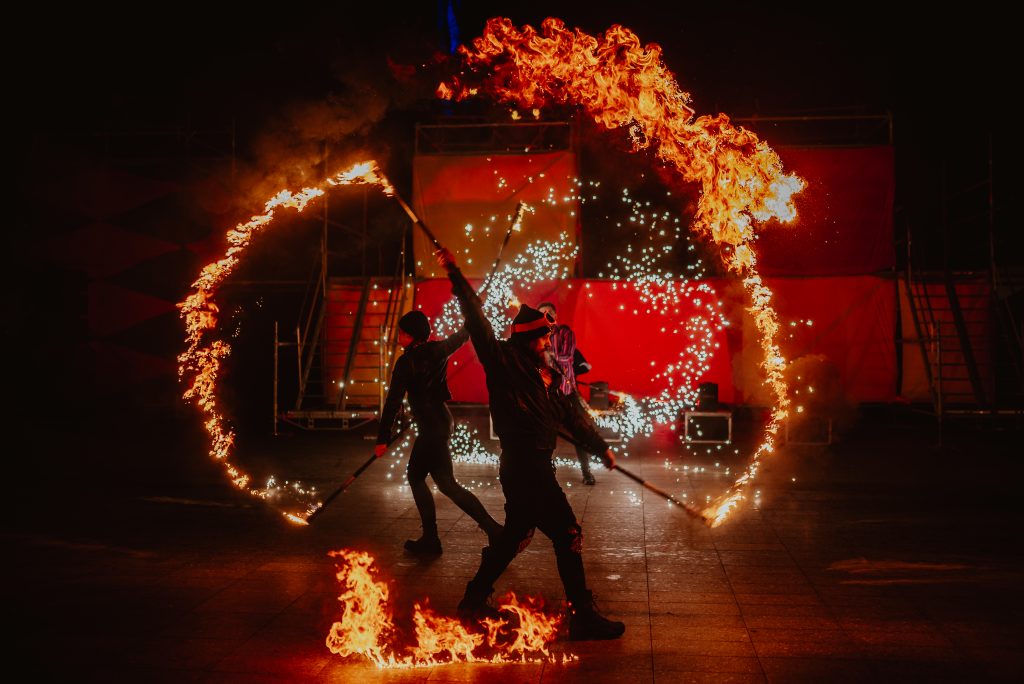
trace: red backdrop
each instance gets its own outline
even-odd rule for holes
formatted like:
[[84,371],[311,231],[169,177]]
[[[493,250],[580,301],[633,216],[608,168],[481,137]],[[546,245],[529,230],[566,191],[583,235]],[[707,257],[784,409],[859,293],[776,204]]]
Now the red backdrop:
[[[784,148],[779,151],[787,170],[803,177],[808,187],[795,199],[800,218],[791,225],[765,225],[755,246],[766,284],[775,292],[774,305],[784,326],[780,344],[789,360],[821,355],[839,376],[843,391],[853,402],[894,400],[897,381],[895,310],[898,295],[889,275],[895,265],[892,231],[894,178],[891,146],[850,148]],[[528,199],[551,215],[529,216],[522,234],[517,234],[506,255],[516,253],[526,241],[574,228],[576,203],[545,205],[543,198],[568,193],[576,161],[570,153],[560,154],[420,157],[416,159],[414,200],[417,211],[456,248],[468,276],[486,272],[491,258],[467,260],[475,252],[492,255],[503,232],[500,217],[489,235],[478,234],[483,217],[510,211],[519,199]],[[671,319],[647,314],[634,291],[610,282],[577,280],[536,285],[516,295],[525,302],[555,301],[562,319],[576,330],[580,348],[594,367],[584,380],[605,380],[614,389],[641,396],[658,394],[664,384],[653,376],[680,357],[681,339],[661,330],[694,314],[697,306],[684,301]],[[746,310],[746,296],[737,280],[708,281],[721,300],[731,326],[715,333],[716,348],[708,370],[696,382],[717,382],[720,400],[730,403],[765,404],[771,400],[762,387],[761,354],[757,332]],[[483,373],[469,345],[456,354],[448,374],[455,400],[468,402],[486,402]],[[415,304],[432,317],[450,297],[447,280],[422,280],[417,287]],[[418,275],[436,277],[428,246],[417,242]],[[474,221],[473,244],[462,226]]]
[[[414,161],[414,183],[413,206],[417,214],[441,242],[457,256],[467,277],[482,276],[487,273],[505,235],[518,202],[526,202],[531,210],[523,217],[522,232],[512,234],[506,256],[520,252],[528,242],[539,240],[555,241],[563,232],[572,243],[577,242],[578,202],[575,198],[574,182],[579,174],[574,153],[565,151],[533,154],[455,155],[418,155]],[[435,246],[417,229],[413,236],[416,275],[422,277],[444,277],[432,256]]]
[[799,218],[791,224],[765,226],[756,245],[762,275],[854,275],[873,274],[891,270],[895,265],[893,234],[894,173],[892,148],[888,146],[850,148],[783,148],[779,152],[786,169],[804,179],[808,186],[794,199]]
[[[775,293],[774,304],[784,325],[781,342],[787,358],[793,359],[810,354],[826,354],[835,366],[847,395],[854,401],[889,401],[895,397],[895,299],[892,280],[870,276],[832,278],[766,279],[766,283]],[[609,281],[572,280],[554,283],[540,283],[516,293],[522,301],[535,305],[548,299],[557,305],[560,321],[571,325],[577,334],[579,348],[594,367],[584,380],[606,380],[611,388],[639,396],[657,394],[665,385],[651,377],[679,358],[682,339],[667,332],[699,311],[692,300],[683,300],[670,317],[647,313],[635,290]],[[727,403],[767,403],[757,365],[762,360],[755,327],[744,311],[748,303],[738,282],[725,280],[705,281],[720,299],[730,326],[714,333],[715,350],[707,372],[694,382],[717,382],[720,400]],[[487,399],[484,375],[470,344],[457,351],[448,370],[454,401],[484,403]],[[420,282],[416,288],[415,305],[432,319],[451,297],[448,280],[434,279]],[[705,303],[717,297],[705,295]],[[503,339],[508,333],[497,331]]]

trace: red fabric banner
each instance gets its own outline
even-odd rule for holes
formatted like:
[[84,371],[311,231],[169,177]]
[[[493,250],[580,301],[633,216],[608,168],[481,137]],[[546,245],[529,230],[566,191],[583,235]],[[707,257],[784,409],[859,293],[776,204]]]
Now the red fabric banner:
[[[520,253],[528,242],[539,240],[555,241],[563,232],[573,245],[577,242],[578,203],[575,199],[575,183],[578,175],[575,155],[569,151],[536,154],[448,155],[418,155],[414,160],[413,208],[441,243],[456,255],[466,277],[486,276],[509,227],[518,202],[525,201],[530,207],[523,220],[523,231],[511,236],[507,254]],[[444,277],[432,256],[435,246],[417,229],[413,234],[415,273],[422,277]]]
[[773,303],[782,325],[780,345],[788,361],[794,363],[805,357],[822,355],[837,374],[840,386],[847,399],[854,402],[887,402],[896,399],[897,375],[896,350],[896,311],[897,293],[894,279],[873,276],[852,276],[825,278],[766,278],[765,283],[774,293]]
[[[770,400],[759,367],[762,357],[756,327],[745,309],[750,305],[738,281],[706,280],[714,294],[700,294],[675,304],[667,317],[650,310],[633,288],[609,281],[573,280],[535,284],[516,293],[520,300],[534,306],[545,300],[555,302],[560,321],[574,328],[580,349],[594,368],[581,381],[607,381],[612,392],[619,391],[638,397],[656,395],[665,387],[665,380],[653,377],[670,364],[680,362],[689,333],[672,334],[692,317],[703,314],[705,305],[720,301],[729,326],[710,335],[713,353],[706,371],[691,379],[694,385],[710,381],[719,385],[719,399],[724,403],[767,404]],[[780,340],[784,355],[791,361],[822,354],[836,371],[843,391],[851,401],[889,401],[895,397],[896,363],[894,336],[896,292],[891,280],[870,276],[831,278],[767,279],[784,331]],[[453,356],[449,369],[449,381],[455,402],[486,403],[487,397],[484,374],[469,343]],[[423,280],[416,286],[415,305],[433,320],[451,296],[448,280]],[[508,330],[497,331],[498,337],[507,338]]]
[[757,244],[760,269],[763,275],[817,275],[822,276],[875,274],[891,270],[895,264],[893,236],[894,168],[892,147],[888,146],[851,148],[783,148],[778,151],[786,169],[804,179],[808,186],[794,199],[799,217],[791,224],[772,224],[761,229]]

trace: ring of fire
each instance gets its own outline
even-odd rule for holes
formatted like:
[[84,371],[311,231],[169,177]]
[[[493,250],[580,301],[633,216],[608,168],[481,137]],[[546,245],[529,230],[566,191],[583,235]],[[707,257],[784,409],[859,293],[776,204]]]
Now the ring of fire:
[[[733,511],[756,474],[762,458],[774,450],[774,440],[790,405],[783,373],[786,364],[776,340],[780,328],[771,302],[772,294],[759,277],[753,245],[755,225],[775,219],[786,223],[797,216],[791,198],[805,186],[798,177],[784,174],[778,155],[752,132],[732,125],[724,114],[694,118],[689,94],[680,89],[673,74],[662,63],[659,45],[642,46],[637,35],[617,24],[599,37],[567,29],[559,19],[544,20],[541,34],[528,25],[519,30],[507,19],[492,19],[471,48],[459,47],[468,70],[440,85],[439,96],[458,100],[479,94],[530,109],[552,104],[577,106],[606,128],[627,130],[636,151],[649,148],[686,182],[700,184],[701,195],[692,230],[720,247],[727,267],[740,279],[750,300],[763,352],[762,366],[774,398],[769,421],[747,467],[728,490],[703,511],[712,526],[720,524]],[[217,383],[223,361],[230,353],[230,345],[215,336],[219,311],[213,295],[240,261],[240,257],[255,235],[272,221],[278,207],[300,211],[335,185],[374,184],[391,196],[395,191],[373,161],[356,165],[296,194],[284,189],[265,204],[263,212],[238,225],[226,235],[229,246],[222,259],[207,265],[193,284],[193,291],[179,306],[185,325],[187,347],[179,356],[179,379],[191,378],[183,398],[196,404],[205,416],[204,425],[211,439],[210,455],[222,464],[235,486],[266,499],[276,487],[248,488],[250,478],[227,460],[235,440],[217,406]],[[292,521],[305,522],[304,517],[285,513]],[[313,493],[298,490],[298,494],[312,499]]]

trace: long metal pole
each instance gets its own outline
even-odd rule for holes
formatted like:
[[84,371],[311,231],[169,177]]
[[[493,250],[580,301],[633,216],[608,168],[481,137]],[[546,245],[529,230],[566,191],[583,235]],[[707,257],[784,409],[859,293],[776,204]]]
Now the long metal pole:
[[638,483],[650,491],[660,496],[675,505],[681,508],[688,514],[706,524],[709,522],[709,518],[705,516],[696,508],[689,504],[684,503],[678,499],[660,489],[642,478],[619,465],[615,464],[612,468]]
[[310,514],[306,519],[306,523],[311,523],[325,508],[325,507],[353,483],[378,457],[374,454],[321,503],[319,507]]
[[273,430],[272,435],[278,436],[278,384],[279,380],[278,376],[279,372],[278,368],[279,358],[279,334],[278,321],[274,321],[274,344],[273,359],[274,363],[273,384]]
[[393,196],[415,225],[420,227],[435,247],[439,250],[444,249],[444,247],[424,223],[420,219],[411,208],[396,191]]
[[295,330],[297,354],[296,361],[297,361],[298,385],[298,392],[295,405],[295,410],[301,409],[301,405],[305,389],[303,378],[303,352],[302,337],[297,324]]
[[[660,496],[672,503],[684,509],[686,513],[700,520],[705,523],[709,523],[710,519],[705,516],[696,508],[689,504],[684,503],[618,464],[616,464],[610,469],[618,471],[629,478],[640,484],[647,489]],[[567,435],[563,432],[559,431],[558,436],[564,439],[573,445],[586,450],[578,441]]]
[[510,224],[507,230],[491,268],[483,284],[477,294],[480,295],[486,290],[493,278],[500,263],[503,252],[510,239],[512,232],[518,230],[527,206],[524,202],[520,201],[517,206]]

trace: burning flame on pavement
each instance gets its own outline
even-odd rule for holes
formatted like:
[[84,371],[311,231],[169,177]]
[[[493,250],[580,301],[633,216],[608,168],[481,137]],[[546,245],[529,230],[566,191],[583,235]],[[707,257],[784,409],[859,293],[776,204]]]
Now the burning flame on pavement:
[[[222,363],[231,354],[231,346],[222,339],[212,339],[218,323],[219,309],[214,299],[218,288],[240,262],[240,256],[258,233],[271,224],[278,208],[289,208],[301,212],[312,201],[324,195],[327,187],[357,184],[378,185],[388,196],[394,193],[392,186],[381,173],[374,160],[357,164],[327,179],[317,187],[305,188],[298,193],[282,190],[266,202],[262,213],[228,231],[225,237],[229,246],[221,259],[205,266],[192,286],[193,291],[178,307],[185,326],[187,349],[178,356],[178,375],[180,381],[189,383],[183,398],[196,404],[206,416],[204,425],[211,439],[210,456],[224,465],[225,471],[235,486],[259,498],[267,498],[274,490],[272,484],[262,488],[249,488],[250,477],[227,460],[235,443],[235,433],[225,425],[224,417],[218,409],[216,389]],[[305,516],[285,512],[285,518],[297,523],[305,523]]]
[[539,600],[528,598],[521,601],[510,593],[499,608],[503,616],[497,619],[484,618],[479,624],[468,627],[457,619],[441,615],[418,603],[413,606],[413,621],[416,644],[403,649],[409,652],[403,655],[393,645],[399,638],[389,604],[389,589],[386,583],[376,578],[374,559],[369,553],[348,549],[329,552],[329,556],[339,559],[336,576],[344,591],[338,598],[342,608],[341,620],[332,624],[326,643],[328,650],[344,657],[360,653],[379,668],[413,668],[465,662],[495,663],[566,662],[579,659],[568,653],[557,659],[548,649],[548,644],[556,638],[561,621],[561,616],[546,613]]
[[773,451],[775,438],[789,406],[788,389],[782,374],[785,364],[776,340],[779,326],[771,301],[772,293],[760,280],[754,251],[755,225],[774,219],[786,223],[797,217],[791,198],[805,187],[800,177],[784,174],[779,156],[752,132],[732,124],[725,114],[695,117],[689,96],[661,60],[661,47],[655,44],[643,45],[631,30],[616,24],[599,37],[567,28],[561,20],[549,17],[541,24],[541,33],[528,25],[517,29],[508,18],[493,18],[471,47],[462,46],[459,51],[468,69],[437,88],[440,96],[461,101],[481,90],[501,101],[526,109],[552,104],[578,105],[598,123],[609,129],[627,128],[635,150],[650,149],[678,172],[684,181],[700,185],[701,195],[692,227],[720,246],[725,264],[741,279],[752,301],[750,308],[760,335],[764,367],[775,401],[764,436],[748,466],[727,492],[702,511],[713,527],[722,523],[744,497],[745,488],[755,477],[761,458]]

